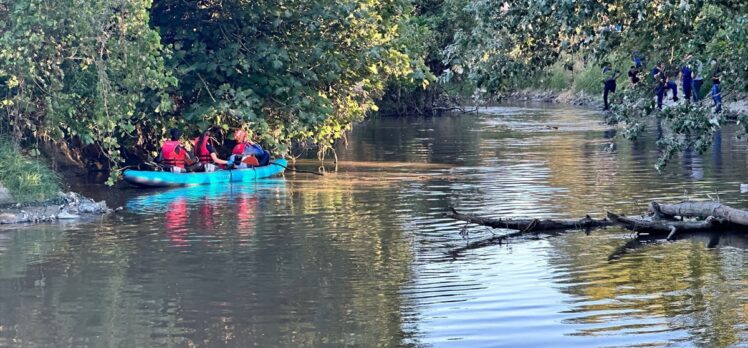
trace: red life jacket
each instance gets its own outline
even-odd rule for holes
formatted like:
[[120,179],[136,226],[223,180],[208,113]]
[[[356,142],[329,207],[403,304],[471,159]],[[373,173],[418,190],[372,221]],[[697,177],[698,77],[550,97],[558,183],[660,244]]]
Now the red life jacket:
[[185,168],[186,150],[182,148],[180,142],[176,140],[169,140],[164,143],[161,149],[162,156],[164,164],[181,168]]
[[243,155],[245,150],[248,145],[252,146],[247,142],[243,142],[241,143],[236,144],[232,150],[232,154],[235,155],[245,156],[241,159],[243,160],[241,162],[249,166],[259,166],[259,162],[253,155],[247,156]]
[[238,143],[233,147],[232,154],[235,155],[243,155],[245,149],[248,144],[249,143],[243,142],[242,143]]
[[201,137],[197,137],[194,142],[194,147],[197,151],[196,150],[196,154],[200,163],[213,163],[212,157],[210,152],[207,147],[210,138],[208,137],[203,138],[203,144],[197,144]]

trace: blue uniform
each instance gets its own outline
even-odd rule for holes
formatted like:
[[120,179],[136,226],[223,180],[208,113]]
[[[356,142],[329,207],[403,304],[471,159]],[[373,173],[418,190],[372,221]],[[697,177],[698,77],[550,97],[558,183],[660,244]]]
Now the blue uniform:
[[682,79],[682,86],[685,97],[687,101],[690,101],[692,93],[692,72],[689,66],[683,66],[681,71]]
[[722,106],[721,93],[720,84],[718,80],[715,83],[714,81],[711,89],[711,93],[714,104],[716,107],[715,112],[718,113],[722,111]]
[[635,66],[637,69],[642,67],[643,65],[643,58],[639,56],[639,52],[638,51],[634,51],[633,54],[633,59]]

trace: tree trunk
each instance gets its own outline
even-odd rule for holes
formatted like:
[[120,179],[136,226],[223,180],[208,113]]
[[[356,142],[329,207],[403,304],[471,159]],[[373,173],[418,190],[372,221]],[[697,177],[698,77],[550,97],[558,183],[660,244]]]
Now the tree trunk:
[[524,232],[535,231],[544,231],[597,228],[614,225],[606,219],[599,220],[593,219],[589,216],[585,216],[585,218],[577,220],[523,219],[499,219],[485,218],[472,215],[459,213],[452,207],[451,211],[444,214],[446,216],[454,219],[495,228],[499,228],[519,230]]
[[676,216],[687,217],[693,217],[705,219],[711,216],[737,225],[748,226],[748,211],[733,208],[723,204],[714,202],[694,202],[688,201],[675,204],[659,204],[653,201],[650,205],[650,209],[656,216],[672,218]]
[[709,231],[721,227],[721,221],[713,217],[710,217],[703,221],[695,221],[691,222],[666,220],[649,220],[641,218],[634,218],[623,216],[608,212],[607,215],[608,219],[621,226],[627,229],[641,233],[664,234],[668,234],[668,240],[677,232],[690,232]]

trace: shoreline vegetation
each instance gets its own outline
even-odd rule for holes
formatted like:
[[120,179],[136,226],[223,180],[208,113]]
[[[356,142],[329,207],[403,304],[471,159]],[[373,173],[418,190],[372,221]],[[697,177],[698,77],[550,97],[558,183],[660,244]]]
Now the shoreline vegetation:
[[[0,132],[14,147],[5,154],[12,165],[0,170],[0,179],[15,200],[42,201],[58,193],[62,181],[38,159],[53,158],[51,167],[66,165],[109,173],[108,185],[117,183],[123,168],[153,161],[169,129],[178,128],[189,138],[212,128],[221,144],[227,140],[230,129],[248,129],[258,136],[257,142],[277,156],[295,156],[297,151],[316,151],[319,159],[331,154],[353,124],[375,113],[433,115],[503,98],[547,101],[600,108],[604,80],[611,82],[602,67],[611,67],[615,77],[640,64],[640,88],[630,88],[626,78],[619,78],[605,122],[622,128],[624,138],[635,139],[647,122],[656,116],[669,131],[657,142],[663,149],[657,170],[681,150],[691,148],[703,153],[723,123],[737,118],[748,133],[748,46],[742,44],[748,35],[748,6],[740,2],[682,1],[678,4],[638,0],[622,2],[569,1],[511,2],[492,0],[430,0],[281,2],[141,0],[69,2],[61,1],[19,0],[0,4],[0,76]],[[711,86],[728,113],[716,113],[709,99],[699,103],[668,103],[659,111],[653,85],[679,83],[691,74],[704,80],[700,96],[706,100]],[[656,78],[652,74],[655,65],[661,69]]]
[[0,138],[0,171],[0,225],[9,224],[51,222],[62,220],[75,220],[112,213],[112,209],[108,208],[105,201],[98,202],[73,192],[62,192],[63,183],[60,174],[45,164],[50,160],[37,152],[31,153],[22,150],[21,146],[6,138]]

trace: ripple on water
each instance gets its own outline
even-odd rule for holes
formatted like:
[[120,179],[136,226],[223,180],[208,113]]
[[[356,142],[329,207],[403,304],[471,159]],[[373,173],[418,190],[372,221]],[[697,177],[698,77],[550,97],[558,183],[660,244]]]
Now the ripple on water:
[[[0,345],[50,346],[60,343],[77,346],[386,346],[524,347],[737,346],[746,342],[748,240],[742,234],[694,235],[671,243],[632,241],[628,232],[615,228],[582,233],[539,234],[510,240],[507,244],[449,253],[469,242],[508,232],[467,225],[442,216],[447,207],[485,216],[559,218],[618,211],[629,214],[641,212],[649,201],[718,196],[724,202],[745,207],[738,189],[748,165],[745,156],[746,145],[733,139],[728,126],[715,149],[702,155],[683,154],[660,175],[652,169],[658,155],[653,132],[634,144],[620,140],[601,123],[598,113],[578,109],[514,106],[486,108],[486,114],[429,118],[372,119],[355,128],[346,147],[338,148],[339,172],[320,177],[288,172],[286,178],[245,185],[211,186],[173,190],[125,191],[126,211],[101,221],[64,226],[48,225],[20,228],[0,233]],[[320,165],[312,159],[296,163],[306,170]],[[464,229],[468,240],[457,234]]]

